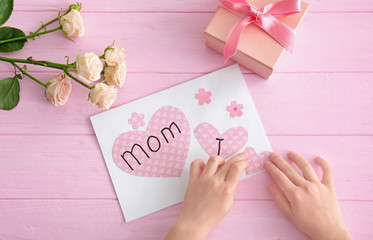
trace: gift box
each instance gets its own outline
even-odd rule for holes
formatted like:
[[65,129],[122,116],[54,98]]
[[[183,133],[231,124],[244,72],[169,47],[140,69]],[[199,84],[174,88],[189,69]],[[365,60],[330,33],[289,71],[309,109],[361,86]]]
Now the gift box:
[[[295,33],[305,15],[309,8],[309,4],[302,1],[297,3],[298,10],[294,13],[289,10],[290,13],[286,16],[282,16],[276,13],[263,20],[259,18],[258,11],[267,11],[262,8],[273,4],[278,0],[249,0],[249,2],[244,2],[246,5],[241,12],[234,12],[235,8],[236,0],[226,0],[222,1],[225,7],[219,6],[216,12],[203,33],[208,47],[222,54],[226,51],[225,47],[228,40],[231,45],[232,39],[228,39],[234,34],[236,26],[244,22],[243,17],[247,20],[252,20],[252,22],[245,26],[236,40],[236,53],[229,58],[267,79],[270,76],[277,65],[281,57],[286,50],[286,43],[291,49],[294,35],[287,39],[284,45],[283,36],[281,28],[278,39],[275,39],[278,32],[274,34],[270,31],[277,27],[287,28],[291,32],[290,35]],[[279,8],[284,8],[286,0],[282,0],[283,5],[276,8],[272,6],[273,12],[278,11]],[[258,19],[264,27],[260,27],[254,20]],[[233,1],[233,8],[230,4],[224,4],[228,1]],[[251,14],[252,17],[242,14],[242,12]],[[269,26],[269,32],[263,29]],[[294,0],[291,0],[294,4]]]

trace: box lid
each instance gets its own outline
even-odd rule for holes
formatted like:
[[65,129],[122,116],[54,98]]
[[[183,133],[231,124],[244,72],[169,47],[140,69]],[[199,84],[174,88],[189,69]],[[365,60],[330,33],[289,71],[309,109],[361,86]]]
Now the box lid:
[[[267,33],[255,24],[250,24],[243,30],[237,50],[272,69],[274,69],[285,50],[284,47],[275,40]],[[226,41],[234,26],[243,18],[237,14],[230,11],[223,7],[219,6],[215,14],[206,28],[205,33],[225,44]],[[309,7],[308,3],[302,1],[300,13],[294,14],[289,16],[278,18],[276,18],[296,31],[299,26]],[[259,9],[268,4],[277,0],[251,0],[250,3]]]

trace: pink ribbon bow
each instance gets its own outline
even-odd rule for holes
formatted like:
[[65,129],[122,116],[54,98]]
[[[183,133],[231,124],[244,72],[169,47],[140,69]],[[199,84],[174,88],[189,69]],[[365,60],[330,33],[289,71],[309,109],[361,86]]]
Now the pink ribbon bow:
[[239,41],[241,35],[246,26],[253,23],[260,27],[279,43],[288,50],[292,50],[295,34],[294,30],[289,27],[278,20],[276,17],[281,17],[290,15],[301,12],[300,11],[301,0],[282,0],[268,4],[261,9],[260,10],[251,5],[244,0],[220,0],[225,7],[233,11],[245,16],[234,28],[227,39],[224,51],[224,60],[225,62],[231,57],[236,54]]

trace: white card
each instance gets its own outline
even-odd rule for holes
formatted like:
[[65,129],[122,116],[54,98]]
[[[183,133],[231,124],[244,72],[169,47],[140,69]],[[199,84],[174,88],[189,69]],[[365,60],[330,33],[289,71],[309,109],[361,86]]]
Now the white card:
[[263,128],[238,65],[231,66],[165,90],[91,117],[92,123],[125,218],[127,222],[183,201],[188,179],[190,163],[197,158],[201,158],[207,161],[210,155],[221,155],[227,158],[244,150],[249,153],[249,169],[243,173],[242,179],[263,171],[263,164],[271,149]]

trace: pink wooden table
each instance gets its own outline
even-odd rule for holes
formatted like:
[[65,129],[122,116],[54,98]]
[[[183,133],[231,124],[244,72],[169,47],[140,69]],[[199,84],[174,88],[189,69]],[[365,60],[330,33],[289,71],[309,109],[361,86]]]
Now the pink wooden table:
[[[372,239],[373,187],[373,2],[369,0],[309,0],[312,6],[297,36],[297,43],[293,54],[286,53],[271,80],[263,80],[243,67],[244,76],[274,150],[285,153],[292,148],[312,160],[316,153],[329,160],[334,170],[336,187],[346,225],[356,239]],[[70,100],[65,106],[56,108],[45,100],[42,88],[25,77],[21,82],[21,100],[17,108],[10,112],[0,111],[0,239],[162,239],[181,210],[180,204],[135,221],[125,223],[108,173],[89,119],[91,115],[102,112],[84,99],[89,92],[75,84]],[[159,1],[117,0],[88,0],[83,3],[82,13],[86,26],[86,35],[75,43],[65,39],[61,31],[29,42],[23,50],[6,56],[42,59],[63,62],[66,55],[73,59],[78,51],[91,51],[99,53],[114,40],[128,51],[128,78],[114,106],[118,106],[224,67],[221,56],[205,47],[202,33],[218,4],[217,0],[180,1],[166,0]],[[209,235],[208,239],[307,239],[303,234],[299,233],[275,206],[265,187],[272,181],[265,173],[240,182],[233,208],[221,224]],[[41,20],[46,21],[55,17],[61,8],[66,9],[71,2],[64,0],[16,0],[14,13],[6,24],[21,28],[26,32],[36,30]],[[29,71],[44,81],[48,81],[57,72],[37,67],[30,67]],[[0,63],[0,79],[10,76],[12,71],[11,65]]]

